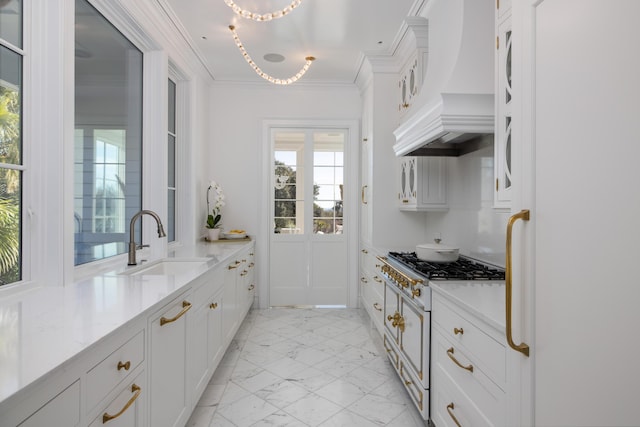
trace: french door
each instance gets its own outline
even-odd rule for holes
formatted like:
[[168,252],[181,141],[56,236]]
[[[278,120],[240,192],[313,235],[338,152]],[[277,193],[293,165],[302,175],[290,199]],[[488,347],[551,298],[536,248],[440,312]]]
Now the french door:
[[347,306],[349,297],[348,239],[344,229],[350,225],[345,222],[345,161],[345,148],[349,133],[349,129],[270,128],[270,162],[271,166],[269,252],[269,306]]

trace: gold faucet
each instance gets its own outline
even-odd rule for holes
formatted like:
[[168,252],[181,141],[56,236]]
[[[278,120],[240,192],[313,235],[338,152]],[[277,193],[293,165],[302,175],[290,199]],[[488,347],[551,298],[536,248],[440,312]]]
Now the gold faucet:
[[136,250],[143,247],[147,247],[149,245],[137,245],[135,241],[135,224],[136,220],[144,214],[150,215],[156,220],[157,226],[158,238],[166,237],[166,235],[160,217],[154,212],[150,210],[141,210],[132,217],[130,224],[130,236],[128,256],[128,265],[130,266],[137,265],[136,258]]

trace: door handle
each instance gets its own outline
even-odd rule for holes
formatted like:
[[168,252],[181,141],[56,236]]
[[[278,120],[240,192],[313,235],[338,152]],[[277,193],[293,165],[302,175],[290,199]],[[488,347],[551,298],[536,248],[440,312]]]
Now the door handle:
[[506,240],[506,256],[505,277],[506,321],[506,338],[509,345],[513,349],[529,357],[529,347],[526,343],[515,344],[513,340],[512,325],[512,231],[514,223],[518,220],[528,221],[530,218],[530,210],[521,210],[520,212],[510,217],[507,227]]

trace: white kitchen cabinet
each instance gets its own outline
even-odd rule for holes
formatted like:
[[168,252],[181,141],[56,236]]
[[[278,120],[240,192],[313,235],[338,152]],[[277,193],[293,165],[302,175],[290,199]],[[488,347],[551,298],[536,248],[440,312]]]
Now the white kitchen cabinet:
[[417,50],[409,58],[402,71],[401,71],[397,89],[398,91],[398,111],[401,116],[410,111],[410,109],[422,83],[422,67],[420,61],[422,61],[422,57],[419,57]]
[[512,50],[513,42],[510,3],[503,0],[498,2],[496,10],[496,53],[495,57],[496,77],[495,118],[494,153],[494,176],[495,180],[494,203],[495,208],[509,208],[510,206],[513,183],[512,170],[513,116],[512,112],[513,106],[512,73]]
[[149,354],[150,364],[149,368],[151,389],[149,390],[150,402],[150,425],[171,427],[184,425],[190,415],[188,387],[187,349],[188,325],[192,324],[188,320],[192,303],[189,301],[192,292],[186,292],[154,314],[149,321],[150,347]]
[[238,302],[240,313],[240,322],[242,321],[253,304],[256,292],[255,267],[254,248],[250,248],[243,252],[240,257],[241,265],[238,271],[237,285],[238,287]]
[[[120,387],[122,390],[104,409],[94,420],[89,427],[109,426],[107,427],[142,427],[147,425],[145,415],[145,402],[144,395],[148,392],[145,389],[146,379],[143,371],[131,381]],[[50,424],[54,426],[59,424]]]
[[[435,287],[432,296],[432,377],[433,384],[432,405],[432,418],[438,426],[456,426],[454,418],[462,425],[499,426],[507,426],[506,417],[506,346],[503,329],[498,329],[483,321],[481,316],[449,301]],[[484,285],[477,285],[477,291],[482,293]],[[478,306],[483,307],[482,299],[477,299]],[[440,287],[447,289],[447,283]],[[503,285],[487,285],[500,286],[502,291]]]
[[366,310],[370,317],[373,325],[381,336],[383,336],[383,328],[384,280],[378,275],[379,265],[376,256],[378,255],[373,248],[365,247],[361,249],[360,260],[360,292],[362,307]]
[[449,208],[447,202],[447,158],[443,157],[412,157],[408,156],[399,158],[399,183],[398,202],[400,210],[413,211],[445,211]]
[[45,405],[24,421],[19,424],[19,427],[33,427],[56,426],[77,426],[80,422],[80,381],[78,380],[62,391]]
[[[512,235],[513,283],[513,343],[530,345],[529,357],[509,347],[507,369],[519,372],[522,383],[509,393],[509,406],[517,409],[515,425],[640,425],[640,406],[637,399],[640,374],[637,361],[640,343],[635,337],[634,326],[640,324],[640,288],[629,267],[637,264],[638,252],[640,205],[637,191],[621,198],[615,188],[640,182],[638,131],[638,98],[640,94],[640,59],[638,51],[640,2],[616,0],[525,0],[512,3],[514,42],[514,139],[514,191],[512,195],[512,214],[528,209],[529,219],[515,222]],[[594,250],[594,246],[616,250]]]

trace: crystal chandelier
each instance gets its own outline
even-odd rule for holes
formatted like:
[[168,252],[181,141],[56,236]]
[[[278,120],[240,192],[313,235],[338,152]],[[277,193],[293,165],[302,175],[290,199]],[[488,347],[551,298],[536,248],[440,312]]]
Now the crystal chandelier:
[[301,4],[302,0],[294,0],[286,7],[284,9],[269,13],[264,14],[260,14],[256,13],[243,9],[237,5],[235,3],[233,0],[224,0],[227,5],[238,15],[242,17],[247,19],[251,19],[257,21],[269,21],[273,19],[277,19],[282,17],[289,13]]
[[302,68],[294,76],[284,79],[275,78],[262,71],[252,59],[244,47],[238,36],[234,26],[230,24],[229,28],[233,34],[233,38],[238,48],[247,62],[260,77],[272,83],[280,85],[287,85],[295,82],[301,78],[307,71],[312,63],[316,58],[312,56],[305,57],[306,61]]

